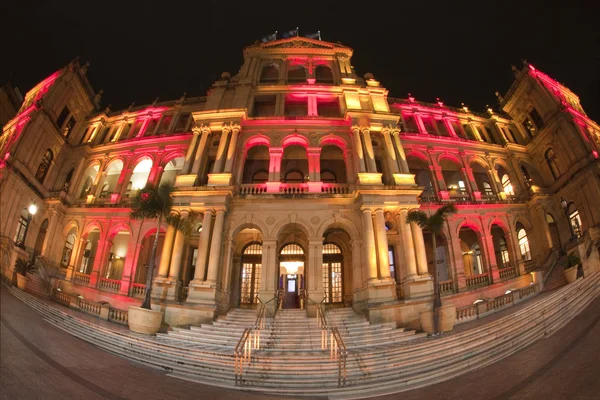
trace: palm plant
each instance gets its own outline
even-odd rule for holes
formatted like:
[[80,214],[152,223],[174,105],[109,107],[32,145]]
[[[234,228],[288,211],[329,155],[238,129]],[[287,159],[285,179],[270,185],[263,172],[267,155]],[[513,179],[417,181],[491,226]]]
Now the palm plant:
[[20,258],[16,260],[14,268],[17,273],[26,276],[28,272],[29,273],[35,271],[35,264],[34,264],[28,260],[21,258]]
[[452,204],[447,204],[437,209],[435,213],[427,215],[423,210],[413,210],[409,212],[406,218],[406,223],[415,223],[423,229],[428,230],[432,235],[434,266],[433,280],[434,288],[434,301],[433,305],[434,317],[434,328],[436,335],[439,331],[439,310],[441,306],[441,297],[439,289],[439,281],[437,271],[437,240],[436,236],[442,231],[444,224],[447,220],[448,216],[457,212],[456,207]]
[[157,219],[157,227],[150,257],[149,264],[149,268],[146,279],[146,290],[144,300],[140,308],[151,309],[151,297],[152,281],[154,273],[156,254],[161,224],[165,219],[169,224],[172,220],[169,216],[170,211],[173,201],[171,194],[173,190],[172,186],[162,185],[157,189],[149,185],[139,191],[132,204],[132,212],[129,214],[131,219],[144,221],[146,219]]

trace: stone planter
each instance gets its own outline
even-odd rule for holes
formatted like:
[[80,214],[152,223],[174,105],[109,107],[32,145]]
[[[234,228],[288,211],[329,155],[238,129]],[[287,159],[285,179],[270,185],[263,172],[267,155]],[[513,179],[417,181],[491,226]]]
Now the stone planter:
[[578,268],[577,266],[573,266],[569,268],[564,270],[564,274],[567,281],[567,283],[571,283],[575,281],[577,278],[577,272]]
[[29,279],[28,277],[19,273],[17,273],[17,287],[21,290],[25,291],[27,286],[27,283]]
[[[452,330],[454,326],[456,319],[456,306],[453,304],[448,304],[446,305],[442,305],[439,311],[439,325],[440,332],[447,332]],[[433,310],[431,311],[421,312],[420,315],[421,329],[425,332],[429,334],[434,334],[434,314]]]
[[160,331],[163,316],[163,312],[159,311],[150,310],[140,307],[130,306],[128,309],[128,325],[130,330],[134,332],[152,335]]

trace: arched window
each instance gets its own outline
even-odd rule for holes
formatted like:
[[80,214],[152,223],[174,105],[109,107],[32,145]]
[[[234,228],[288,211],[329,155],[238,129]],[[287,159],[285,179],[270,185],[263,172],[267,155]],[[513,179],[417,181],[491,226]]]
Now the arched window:
[[262,171],[257,171],[252,177],[252,183],[264,183],[268,181],[268,172],[264,170],[260,170]]
[[336,176],[333,172],[326,170],[322,171],[321,172],[321,181],[325,183],[336,183],[337,181]]
[[123,167],[123,162],[118,159],[110,163],[106,170],[106,176],[103,184],[101,193],[99,198],[104,198],[113,192],[116,186],[122,171]]
[[169,161],[164,168],[159,184],[159,187],[163,185],[168,185],[173,186],[175,183],[176,177],[180,172],[182,170],[185,159],[184,157],[178,157]]
[[253,304],[258,302],[258,295],[261,281],[262,245],[259,243],[251,243],[243,250],[242,259],[242,263],[240,297],[240,302],[243,304]]
[[301,171],[295,170],[291,170],[286,173],[285,178],[285,182],[288,183],[303,183],[304,181],[304,177]]
[[63,190],[68,190],[74,171],[74,169],[71,169],[68,173],[66,177],[65,181],[63,185]]
[[573,232],[577,238],[581,238],[582,234],[582,224],[579,212],[574,203],[569,203],[568,208],[569,219],[573,230]]
[[277,83],[277,82],[279,78],[279,69],[274,65],[268,65],[264,67],[263,66],[260,77],[260,83]]
[[514,196],[514,191],[509,177],[508,174],[504,174],[501,178],[501,182],[503,189],[504,192],[508,195]]
[[305,82],[306,80],[306,70],[304,66],[299,64],[294,64],[296,65],[288,65],[287,77],[287,81],[290,82],[294,82],[298,83]]
[[325,294],[325,303],[341,303],[343,298],[342,281],[342,261],[343,259],[341,249],[336,244],[330,243],[325,243],[323,246],[323,287]]
[[51,163],[53,159],[53,154],[52,152],[49,148],[45,153],[42,159],[41,163],[40,163],[35,175],[36,179],[41,183],[42,183],[46,176],[50,167]]
[[489,182],[485,181],[482,183],[484,194],[489,195],[493,195],[494,193],[492,188]]
[[76,237],[74,233],[69,233],[67,236],[63,250],[62,256],[61,259],[61,266],[66,267],[68,267],[73,249],[75,243]]
[[127,188],[129,192],[125,196],[134,196],[137,192],[139,190],[145,187],[150,173],[153,165],[152,159],[146,158],[139,162],[138,162],[133,171],[129,184]]
[[528,261],[532,259],[531,254],[530,247],[526,231],[525,230],[520,223],[517,226],[517,235],[520,251],[524,261]]
[[531,176],[528,171],[524,166],[521,166],[521,170],[524,177],[525,178],[525,182],[528,188],[530,188],[532,185],[532,180]]
[[315,69],[315,79],[316,83],[323,84],[332,84],[334,83],[334,79],[332,70],[328,66],[322,65],[318,65]]
[[551,172],[555,180],[559,178],[561,174],[557,164],[556,155],[552,148],[550,148],[546,151],[545,156],[545,158]]

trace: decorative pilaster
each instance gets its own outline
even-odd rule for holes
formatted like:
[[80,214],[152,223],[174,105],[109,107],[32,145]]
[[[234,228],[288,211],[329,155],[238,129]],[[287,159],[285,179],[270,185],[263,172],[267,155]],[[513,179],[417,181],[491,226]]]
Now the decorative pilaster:
[[372,173],[377,173],[377,169],[376,167],[374,151],[371,138],[369,129],[363,127],[362,131],[363,139],[365,147],[366,154],[365,155],[367,170],[367,172]]
[[201,133],[201,129],[197,127],[193,127],[193,135],[188,148],[185,158],[184,164],[181,171],[181,174],[185,175],[190,173],[193,164],[195,151],[198,144],[198,141]]
[[277,148],[269,148],[270,159],[269,168],[269,178],[267,183],[267,193],[278,193],[281,182],[280,172],[283,153],[283,148],[279,147]]
[[362,216],[363,237],[364,251],[364,261],[368,271],[368,280],[376,280],[378,277],[377,256],[376,245],[373,227],[371,208],[361,208]]
[[355,153],[358,166],[358,173],[366,173],[366,168],[360,134],[360,128],[356,126],[352,128],[352,135],[354,142],[354,153]]
[[237,141],[240,128],[238,125],[234,125],[231,129],[232,133],[230,142],[228,147],[227,156],[224,169],[224,172],[231,174],[233,166],[236,153]]
[[164,239],[163,244],[161,256],[159,264],[158,277],[161,278],[166,278],[169,272],[169,268],[173,247],[173,243],[175,238],[176,230],[175,226],[169,225]]
[[208,251],[213,218],[213,210],[207,209],[204,213],[202,228],[200,235],[195,269],[193,282],[198,283],[203,282],[205,277],[208,258]]
[[320,193],[322,184],[320,174],[320,163],[321,147],[311,148],[313,147],[307,149],[308,160],[309,174],[309,180],[308,184],[309,188],[309,192],[316,193]]
[[226,155],[225,153],[227,144],[229,138],[229,134],[231,130],[228,125],[223,125],[222,132],[219,142],[216,159],[213,167],[212,174],[217,174],[221,173]]
[[389,252],[388,243],[385,225],[384,211],[383,208],[376,208],[374,215],[374,222],[378,261],[379,273],[379,279],[390,279]]
[[217,285],[219,269],[221,258],[224,222],[225,216],[225,209],[221,208],[216,210],[215,224],[211,240],[210,252],[209,255],[208,270],[206,282],[211,285]]

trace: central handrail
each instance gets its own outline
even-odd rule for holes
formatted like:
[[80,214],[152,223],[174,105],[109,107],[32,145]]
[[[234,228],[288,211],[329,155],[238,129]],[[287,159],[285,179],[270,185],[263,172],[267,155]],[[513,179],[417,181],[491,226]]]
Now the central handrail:
[[[245,328],[234,349],[235,361],[235,385],[243,386],[243,370],[245,362],[251,363],[251,355],[253,349],[260,349],[261,331],[265,328],[266,320],[266,306],[279,296],[277,290],[276,296],[265,303],[264,304],[257,295],[258,304],[258,308],[256,320],[251,327]],[[274,318],[278,308],[276,306],[273,317]]]
[[346,366],[348,351],[340,334],[338,328],[332,325],[327,319],[325,304],[326,296],[318,303],[307,297],[309,301],[317,306],[317,326],[321,328],[321,349],[325,350],[329,348],[330,352],[330,360],[338,361],[338,387],[344,386],[346,382],[347,371]]

